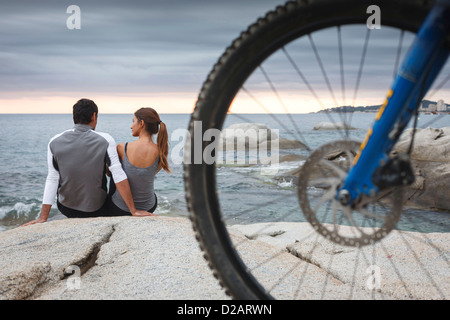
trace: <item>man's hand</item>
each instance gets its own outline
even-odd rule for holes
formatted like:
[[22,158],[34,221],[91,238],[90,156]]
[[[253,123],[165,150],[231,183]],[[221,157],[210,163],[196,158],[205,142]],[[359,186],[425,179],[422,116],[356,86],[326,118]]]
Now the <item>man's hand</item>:
[[43,223],[47,221],[48,220],[43,218],[39,218],[37,219],[36,219],[27,223],[26,223],[22,225],[19,226],[22,227],[28,226],[33,224],[42,223]]
[[28,226],[33,224],[42,223],[46,222],[49,216],[51,205],[45,204],[42,204],[40,216],[39,218],[29,222],[22,225],[20,226]]

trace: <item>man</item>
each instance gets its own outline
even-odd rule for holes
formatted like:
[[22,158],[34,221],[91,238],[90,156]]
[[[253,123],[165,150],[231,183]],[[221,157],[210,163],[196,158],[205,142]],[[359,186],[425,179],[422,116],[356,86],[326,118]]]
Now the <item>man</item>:
[[73,107],[74,128],[65,131],[53,137],[49,142],[47,159],[48,165],[48,175],[46,181],[41,211],[39,218],[24,225],[46,222],[52,205],[56,196],[58,209],[61,213],[69,218],[75,218],[109,216],[105,173],[107,168],[111,173],[117,188],[133,216],[145,216],[154,215],[149,212],[136,210],[127,177],[118,158],[115,141],[109,134],[95,131],[98,118],[98,106],[90,99],[81,99]]

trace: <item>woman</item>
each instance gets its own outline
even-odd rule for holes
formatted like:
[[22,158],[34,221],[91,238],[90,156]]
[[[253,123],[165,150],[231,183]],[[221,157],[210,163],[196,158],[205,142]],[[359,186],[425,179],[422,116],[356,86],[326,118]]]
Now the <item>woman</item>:
[[[162,168],[170,174],[170,170],[167,159],[168,151],[168,136],[166,127],[155,110],[151,108],[141,108],[134,113],[132,128],[132,136],[140,138],[138,140],[128,143],[122,143],[117,146],[118,155],[122,163],[122,166],[128,178],[135,205],[138,210],[143,210],[153,213],[157,206],[157,198],[154,192],[154,177]],[[110,215],[131,215],[125,203],[119,193],[112,187],[110,191],[111,197],[111,202]],[[152,141],[155,135],[157,135],[157,142]]]

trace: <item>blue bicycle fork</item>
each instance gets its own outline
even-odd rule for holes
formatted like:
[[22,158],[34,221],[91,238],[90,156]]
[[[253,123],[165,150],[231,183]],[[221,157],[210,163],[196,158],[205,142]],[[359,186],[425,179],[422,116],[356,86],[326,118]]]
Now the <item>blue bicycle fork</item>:
[[364,195],[372,197],[379,193],[380,187],[374,183],[374,175],[377,169],[389,162],[389,154],[401,133],[417,110],[419,103],[444,65],[449,53],[450,15],[450,0],[441,0],[435,4],[422,25],[413,44],[401,66],[385,101],[375,119],[372,129],[370,129],[355,158],[354,164],[341,187],[337,190],[336,199],[346,205],[356,204]]

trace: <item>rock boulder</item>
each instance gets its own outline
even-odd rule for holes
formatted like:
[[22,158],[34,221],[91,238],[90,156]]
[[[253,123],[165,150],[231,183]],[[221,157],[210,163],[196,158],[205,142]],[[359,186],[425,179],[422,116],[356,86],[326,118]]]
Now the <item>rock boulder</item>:
[[[412,166],[416,176],[416,180],[414,184],[407,189],[407,198],[410,204],[433,209],[437,209],[450,210],[450,127],[445,127],[440,129],[429,128],[423,129],[416,129],[416,133],[414,139],[414,145],[411,155]],[[407,129],[402,135],[398,143],[396,144],[394,153],[397,152],[406,153],[410,145],[412,129]]]

